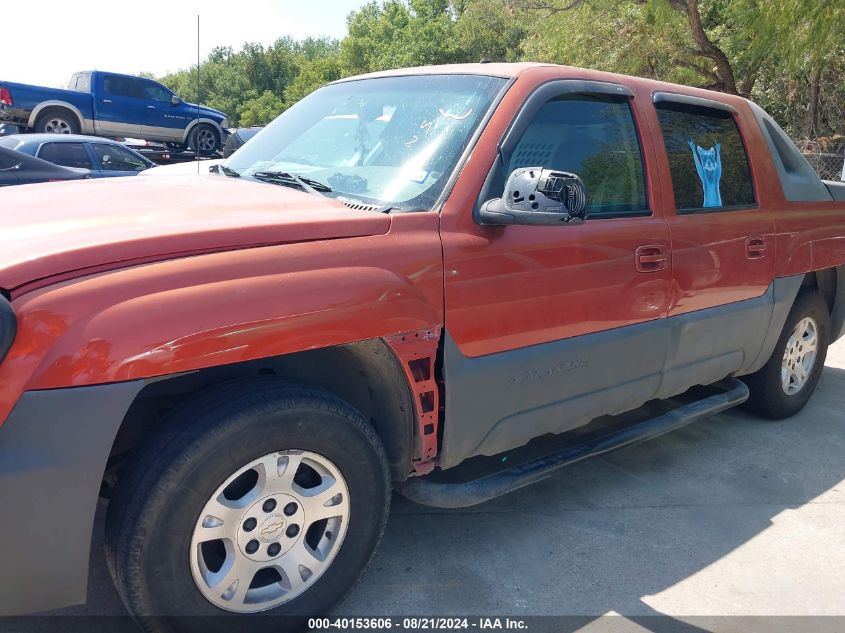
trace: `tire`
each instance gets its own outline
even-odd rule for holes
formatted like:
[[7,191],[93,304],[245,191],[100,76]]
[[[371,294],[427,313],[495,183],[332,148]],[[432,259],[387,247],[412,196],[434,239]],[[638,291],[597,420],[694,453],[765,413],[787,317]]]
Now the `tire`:
[[[787,317],[783,330],[767,363],[758,371],[743,378],[750,390],[750,396],[745,407],[769,419],[782,419],[795,414],[804,407],[814,392],[823,369],[830,337],[830,319],[827,306],[821,294],[815,290],[807,289],[800,292]],[[815,334],[815,354],[808,360],[811,342],[806,336],[809,331],[805,326],[811,327]],[[798,329],[803,331],[802,341],[792,338],[799,333]]]
[[[302,628],[306,617],[325,614],[356,584],[384,533],[391,493],[386,454],[374,430],[355,408],[326,392],[295,386],[270,377],[236,382],[206,390],[166,415],[158,428],[163,429],[138,448],[119,476],[106,519],[106,556],[117,590],[129,612],[149,631],[229,631],[240,622],[250,631],[278,631]],[[272,486],[287,480],[289,466],[301,459],[290,494],[282,494]],[[280,568],[269,577],[250,576],[264,564]],[[312,512],[337,516],[312,523],[305,516]],[[251,578],[250,594],[240,591],[242,578]],[[304,495],[327,487],[317,502]],[[228,537],[198,545],[210,535]],[[282,569],[299,571],[299,578],[281,573]],[[263,459],[262,466],[244,471],[245,467]],[[320,551],[325,564],[314,558],[312,550]],[[281,552],[270,548],[280,544],[286,548]],[[282,475],[272,478],[273,467]],[[248,549],[254,540],[259,549]],[[325,461],[310,461],[314,455]]]
[[80,134],[79,122],[74,114],[68,110],[63,108],[48,108],[38,116],[35,125],[35,130],[40,133]]
[[204,156],[209,156],[217,152],[221,144],[221,139],[217,130],[211,125],[204,123],[200,123],[188,134],[187,144],[197,155]]

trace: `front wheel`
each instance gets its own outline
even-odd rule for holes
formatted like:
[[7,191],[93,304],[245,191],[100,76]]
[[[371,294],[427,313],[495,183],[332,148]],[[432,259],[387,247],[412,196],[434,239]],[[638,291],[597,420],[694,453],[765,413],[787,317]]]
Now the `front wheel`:
[[155,616],[276,615],[294,618],[275,622],[272,618],[247,619],[249,630],[277,630],[298,624],[300,618],[325,614],[349,591],[363,571],[383,533],[389,505],[390,489],[386,456],[377,435],[361,414],[349,405],[325,392],[296,387],[268,378],[205,393],[169,415],[160,426],[165,430],[139,450],[118,481],[107,519],[106,554],[118,590],[129,611],[157,630],[226,630],[228,618],[159,618]]
[[827,306],[819,291],[808,289],[799,294],[786,320],[784,328],[768,362],[760,370],[744,378],[750,390],[747,408],[772,419],[786,418],[800,411],[806,404],[817,386],[824,364],[830,336],[830,319]]
[[195,127],[188,135],[187,144],[197,155],[204,156],[208,156],[212,155],[220,148],[221,140],[217,131],[210,125],[202,123]]

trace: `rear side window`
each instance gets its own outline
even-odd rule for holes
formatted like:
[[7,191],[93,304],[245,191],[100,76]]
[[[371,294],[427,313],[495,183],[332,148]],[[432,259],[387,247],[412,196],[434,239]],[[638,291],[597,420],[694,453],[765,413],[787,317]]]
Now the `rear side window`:
[[74,76],[74,85],[70,88],[76,91],[83,92],[91,92],[91,77],[90,73],[79,73]]
[[650,215],[647,204],[643,164],[638,138],[631,109],[626,99],[602,95],[567,94],[550,100],[542,106],[524,132],[510,158],[507,173],[522,167],[540,167],[575,173],[584,181],[587,189],[587,218],[602,218]]
[[656,103],[657,112],[668,156],[676,207],[678,213],[689,213],[747,208],[756,204],[748,158],[737,126],[730,112],[718,109],[671,102]]
[[40,149],[38,153],[38,157],[49,162],[62,166],[91,169],[92,167],[88,153],[82,143],[46,143]]

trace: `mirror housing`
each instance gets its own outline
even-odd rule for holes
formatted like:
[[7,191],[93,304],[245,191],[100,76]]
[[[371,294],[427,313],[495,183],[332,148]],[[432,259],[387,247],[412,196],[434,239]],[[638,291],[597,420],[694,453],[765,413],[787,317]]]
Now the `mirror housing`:
[[175,106],[180,104],[182,101],[177,95],[173,94],[172,93],[171,100],[171,105]]
[[505,186],[504,197],[490,200],[481,205],[478,214],[479,223],[484,226],[529,225],[543,225],[547,226],[582,223],[585,217],[587,198],[586,187],[580,177],[573,173],[555,171],[538,167],[515,169],[510,175]]

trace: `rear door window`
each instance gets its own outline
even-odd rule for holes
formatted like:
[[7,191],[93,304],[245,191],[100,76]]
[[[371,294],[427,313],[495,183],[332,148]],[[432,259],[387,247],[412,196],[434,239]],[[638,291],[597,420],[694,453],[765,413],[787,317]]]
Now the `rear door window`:
[[46,143],[39,148],[38,157],[49,162],[59,165],[70,167],[91,169],[92,166],[88,152],[82,143]]
[[131,98],[147,98],[143,91],[142,81],[128,77],[113,75],[105,75],[103,81],[104,92],[108,95]]
[[668,157],[676,207],[679,213],[726,211],[752,207],[756,204],[748,158],[738,127],[731,113],[724,110],[668,101],[655,104]]

